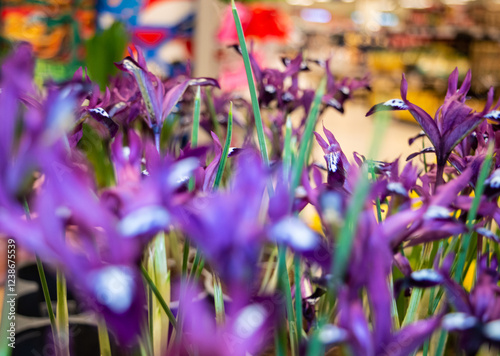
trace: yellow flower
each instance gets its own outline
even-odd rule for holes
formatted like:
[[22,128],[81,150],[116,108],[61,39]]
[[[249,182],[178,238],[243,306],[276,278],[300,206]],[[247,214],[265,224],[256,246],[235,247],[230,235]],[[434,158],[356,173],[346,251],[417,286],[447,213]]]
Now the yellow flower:
[[422,200],[421,200],[419,195],[414,191],[412,191],[414,190],[410,191],[409,195],[412,200],[412,207],[413,209],[417,209],[421,207],[423,205]]
[[322,224],[321,219],[319,215],[315,209],[314,211],[309,218],[309,227],[313,230],[321,234],[323,234]]
[[470,267],[467,272],[466,276],[463,283],[463,287],[469,292],[472,288],[474,281],[475,277],[476,265],[476,260],[472,260]]

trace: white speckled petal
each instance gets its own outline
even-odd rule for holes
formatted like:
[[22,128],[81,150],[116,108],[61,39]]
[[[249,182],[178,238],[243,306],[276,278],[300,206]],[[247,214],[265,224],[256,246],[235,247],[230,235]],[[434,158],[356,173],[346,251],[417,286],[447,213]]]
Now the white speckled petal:
[[430,205],[432,206],[429,206],[425,214],[424,215],[424,219],[446,219],[450,218],[450,214],[453,212],[449,209],[441,206],[434,205]]
[[302,221],[295,217],[287,217],[280,221],[271,228],[270,234],[272,239],[279,243],[284,243],[299,251],[308,251],[314,249],[318,243],[318,236]]
[[168,184],[171,186],[176,187],[186,182],[190,177],[194,169],[198,167],[199,163],[197,159],[192,157],[192,158],[183,159],[174,165],[171,172],[168,178]]
[[500,111],[496,110],[493,110],[484,116],[485,118],[490,119],[499,120],[500,118]]
[[253,336],[264,324],[268,316],[268,312],[266,310],[262,305],[258,304],[253,304],[244,308],[240,313],[235,321],[234,328],[236,335],[244,339],[247,339]]
[[324,325],[319,332],[318,336],[320,341],[324,344],[331,344],[340,343],[346,340],[348,336],[347,331],[332,324]]
[[340,152],[337,151],[335,152],[328,153],[325,157],[327,161],[328,170],[333,173],[334,173],[338,170],[338,166],[340,158]]
[[124,217],[119,223],[118,229],[124,237],[134,237],[148,232],[167,228],[170,222],[170,216],[166,209],[158,205],[153,205],[151,206],[146,206],[133,211]]
[[404,187],[402,183],[398,182],[391,182],[387,184],[387,189],[391,192],[399,194],[404,196],[408,196],[408,192],[407,191]]
[[97,108],[89,109],[89,112],[100,114],[101,116],[108,117],[109,119],[109,114],[102,108],[98,107]]
[[466,330],[475,326],[478,320],[473,316],[469,315],[465,313],[457,312],[459,313],[452,313],[445,315],[442,321],[442,325],[443,329],[448,330],[457,330],[461,331]]
[[496,342],[500,342],[500,320],[496,320],[485,324],[483,328],[483,334],[488,338]]
[[407,110],[408,108],[408,107],[404,102],[403,100],[399,99],[392,99],[383,103],[382,105],[391,107],[402,110]]
[[121,266],[122,267],[112,266],[107,266],[95,272],[90,276],[90,280],[93,285],[94,292],[99,303],[106,306],[112,311],[118,314],[122,314],[128,310],[132,304],[135,291],[135,287],[133,278],[132,271],[129,267]]
[[427,282],[438,283],[442,282],[443,278],[439,273],[431,269],[423,269],[421,270],[412,272],[411,274],[411,278],[417,282]]

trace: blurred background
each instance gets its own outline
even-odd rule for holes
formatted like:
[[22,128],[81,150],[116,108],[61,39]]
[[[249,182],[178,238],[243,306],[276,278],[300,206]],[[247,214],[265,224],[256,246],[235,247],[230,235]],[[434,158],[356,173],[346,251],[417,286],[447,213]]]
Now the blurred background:
[[[500,85],[500,0],[276,0],[271,1],[245,1],[237,4],[246,35],[260,64],[265,67],[284,68],[280,58],[293,56],[302,51],[308,59],[323,60],[330,58],[330,69],[337,76],[361,77],[370,72],[372,91],[359,91],[343,115],[330,108],[323,117],[323,123],[336,134],[345,151],[366,152],[370,141],[372,122],[364,116],[372,104],[398,97],[402,72],[406,73],[409,81],[409,99],[433,114],[442,100],[446,89],[448,75],[457,66],[462,78],[470,67],[473,74],[471,94],[474,107],[481,108],[487,88]],[[211,76],[219,79],[223,91],[246,93],[247,88],[242,59],[230,46],[238,42],[228,1],[205,0],[1,0],[0,5],[0,57],[16,41],[30,41],[38,57],[36,77],[41,82],[48,77],[58,80],[69,78],[80,65],[87,67],[91,78],[105,87],[109,75],[116,73],[112,62],[122,59],[129,45],[137,46],[145,52],[150,70],[164,78],[188,72],[195,76]],[[407,138],[420,131],[407,112],[397,112],[389,129],[389,137],[381,152],[381,159],[392,159],[418,150],[407,146]],[[305,86],[315,87],[324,71],[311,65],[311,71],[300,76]]]

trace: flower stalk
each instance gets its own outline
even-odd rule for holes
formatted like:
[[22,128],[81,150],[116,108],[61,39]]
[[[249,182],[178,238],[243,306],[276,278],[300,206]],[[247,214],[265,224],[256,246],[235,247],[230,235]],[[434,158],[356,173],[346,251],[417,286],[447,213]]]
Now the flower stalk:
[[269,160],[263,126],[263,123],[260,110],[255,83],[253,78],[251,65],[241,22],[234,0],[231,0],[232,12],[237,31],[240,46],[243,58],[250,93],[253,112],[261,155],[263,160],[266,165],[269,165]]

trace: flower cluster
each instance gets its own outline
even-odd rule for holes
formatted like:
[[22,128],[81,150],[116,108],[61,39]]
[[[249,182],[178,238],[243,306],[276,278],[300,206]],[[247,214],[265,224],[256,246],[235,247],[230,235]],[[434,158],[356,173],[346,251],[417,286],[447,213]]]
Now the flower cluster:
[[[468,354],[476,354],[482,346],[500,346],[498,242],[500,180],[498,104],[493,108],[493,89],[482,112],[476,112],[467,105],[470,72],[459,89],[457,70],[451,74],[445,100],[434,118],[407,100],[407,83],[403,76],[400,99],[393,99],[372,108],[367,115],[383,110],[410,110],[432,146],[417,154],[435,153],[435,163],[377,162],[355,153],[350,161],[331,131],[315,132],[316,144],[308,135],[307,125],[329,106],[343,112],[345,103],[356,89],[369,88],[368,78],[336,80],[329,71],[329,62],[305,60],[302,55],[284,61],[284,70],[262,68],[249,56],[257,85],[259,107],[266,110],[264,130],[271,145],[271,164],[265,164],[253,141],[254,117],[251,105],[242,98],[234,113],[235,121],[247,134],[239,147],[230,148],[233,111],[228,101],[235,98],[211,90],[219,85],[215,79],[182,77],[164,81],[149,72],[140,51],[116,64],[124,72],[112,80],[104,93],[80,70],[66,83],[46,83],[42,89],[33,85],[34,62],[30,47],[21,43],[2,65],[0,91],[0,235],[12,238],[64,275],[82,305],[103,321],[122,347],[149,349],[155,354],[242,355],[268,352],[316,355],[336,350],[344,355],[409,355],[423,347],[425,354],[460,347]],[[326,69],[325,92],[300,88],[299,75],[316,63]],[[197,146],[197,123],[211,131],[212,144]],[[317,144],[323,149],[325,162],[309,162],[310,145]],[[294,128],[287,116],[299,108],[305,117]],[[302,210],[312,210],[319,221],[313,226],[303,220]],[[201,287],[212,291],[213,299],[199,298]],[[447,334],[461,334],[458,343]],[[191,137],[182,131],[193,125]]]

